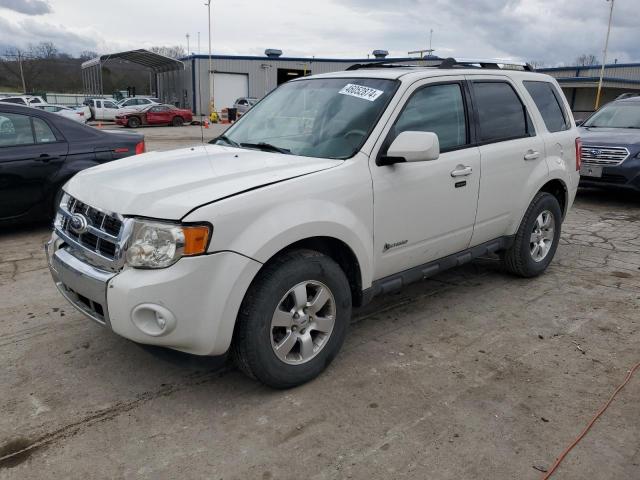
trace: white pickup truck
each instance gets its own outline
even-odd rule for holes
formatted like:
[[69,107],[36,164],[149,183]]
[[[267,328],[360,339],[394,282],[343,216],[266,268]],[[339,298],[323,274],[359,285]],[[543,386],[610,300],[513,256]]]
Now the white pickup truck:
[[160,153],[152,152],[85,170],[67,182],[47,251],[53,278],[61,293],[84,314],[122,336],[140,343],[159,345],[199,355],[220,355],[229,351],[242,371],[273,387],[292,387],[314,378],[334,359],[345,338],[353,308],[379,295],[488,254],[500,254],[508,271],[527,278],[543,273],[556,253],[563,219],[573,202],[579,180],[580,140],[565,97],[552,77],[531,72],[527,65],[508,67],[486,62],[458,62],[449,58],[438,68],[396,65],[356,66],[348,71],[307,77],[288,82],[269,94],[212,144]]

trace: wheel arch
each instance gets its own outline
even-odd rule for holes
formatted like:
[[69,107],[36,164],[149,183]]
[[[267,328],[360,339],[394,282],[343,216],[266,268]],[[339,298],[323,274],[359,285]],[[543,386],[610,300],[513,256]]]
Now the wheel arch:
[[290,244],[282,248],[270,257],[261,269],[283,254],[298,249],[307,249],[317,251],[329,257],[337,263],[346,275],[350,285],[353,305],[358,306],[362,305],[363,299],[363,283],[361,265],[354,251],[343,241],[337,238],[329,236],[315,236],[301,239]]
[[536,194],[540,192],[545,192],[550,194],[554,196],[558,201],[562,214],[564,220],[568,209],[569,193],[566,183],[562,180],[558,178],[555,178],[550,180],[541,187]]

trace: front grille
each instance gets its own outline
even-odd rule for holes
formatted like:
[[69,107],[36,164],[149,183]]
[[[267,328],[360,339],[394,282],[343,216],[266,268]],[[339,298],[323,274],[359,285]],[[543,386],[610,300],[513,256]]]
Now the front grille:
[[582,145],[582,162],[594,165],[611,166],[616,166],[621,164],[629,155],[629,151],[624,147],[604,147],[600,146]]
[[[63,215],[59,227],[65,235],[93,253],[95,253],[108,260],[115,260],[118,252],[118,243],[123,226],[123,221],[114,215],[109,215],[78,200],[70,196],[68,203],[61,206],[63,210],[66,210],[67,215]],[[77,234],[71,227],[71,217],[77,213],[82,215],[87,219],[88,229],[83,233]]]

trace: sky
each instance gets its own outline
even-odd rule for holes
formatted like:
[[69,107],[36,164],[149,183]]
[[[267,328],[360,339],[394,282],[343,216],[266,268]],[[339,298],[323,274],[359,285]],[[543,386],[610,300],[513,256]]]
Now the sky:
[[[504,58],[538,62],[548,66],[571,65],[581,54],[593,54],[601,58],[607,24],[610,3],[604,0],[258,0],[212,0],[212,42],[214,54],[263,55],[265,48],[279,48],[288,56],[364,58],[375,49],[386,49],[395,57],[406,56],[408,51],[428,48],[429,32],[432,28],[434,55],[473,58]],[[43,41],[51,41],[62,51],[76,55],[86,50],[104,53],[162,45],[182,45],[186,49],[186,33],[190,34],[190,51],[197,53],[197,36],[201,32],[200,53],[207,53],[207,8],[201,0],[0,0],[0,55],[10,46],[22,47]],[[608,59],[623,62],[640,61],[640,0],[616,0]]]

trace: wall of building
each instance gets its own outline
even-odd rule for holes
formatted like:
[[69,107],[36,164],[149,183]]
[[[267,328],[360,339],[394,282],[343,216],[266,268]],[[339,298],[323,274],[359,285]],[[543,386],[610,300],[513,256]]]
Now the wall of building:
[[[306,70],[307,74],[316,74],[341,71],[356,63],[377,61],[373,59],[348,59],[342,60],[328,59],[249,57],[214,56],[212,62],[214,73],[231,73],[248,75],[248,96],[261,98],[277,87],[278,69]],[[161,100],[166,101],[175,97],[181,106],[192,109],[196,115],[208,114],[209,91],[208,76],[209,61],[207,56],[201,55],[182,59],[185,65],[185,72],[170,72],[158,74],[159,93]],[[216,111],[232,105],[215,105]]]

